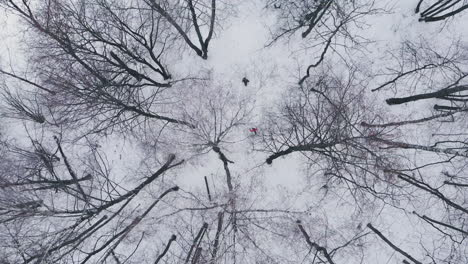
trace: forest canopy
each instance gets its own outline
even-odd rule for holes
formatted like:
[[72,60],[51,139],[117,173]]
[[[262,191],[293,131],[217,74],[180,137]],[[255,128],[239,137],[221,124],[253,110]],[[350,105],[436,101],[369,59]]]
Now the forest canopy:
[[255,264],[278,263],[349,264],[368,263],[447,264],[468,263],[468,134],[468,34],[468,0],[39,0],[0,0],[1,23],[0,77],[0,263],[128,263]]

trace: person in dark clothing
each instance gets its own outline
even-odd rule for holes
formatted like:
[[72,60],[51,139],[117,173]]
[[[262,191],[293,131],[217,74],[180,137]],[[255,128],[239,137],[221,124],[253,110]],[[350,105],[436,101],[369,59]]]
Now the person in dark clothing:
[[243,82],[246,87],[250,81],[245,77],[242,79],[242,83]]

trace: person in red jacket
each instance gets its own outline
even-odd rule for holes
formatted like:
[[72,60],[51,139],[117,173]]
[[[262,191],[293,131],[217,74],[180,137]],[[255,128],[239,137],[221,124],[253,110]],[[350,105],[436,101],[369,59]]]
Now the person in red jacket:
[[249,130],[250,132],[255,134],[256,136],[257,134],[258,129],[256,128],[250,128]]

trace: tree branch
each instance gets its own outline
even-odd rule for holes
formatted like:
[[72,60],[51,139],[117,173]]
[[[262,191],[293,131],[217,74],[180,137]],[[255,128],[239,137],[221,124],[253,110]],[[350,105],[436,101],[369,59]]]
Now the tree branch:
[[383,235],[380,231],[375,228],[369,223],[367,226],[369,228],[375,233],[385,242],[396,251],[398,252],[415,263],[418,264],[422,264],[422,263],[413,258],[413,257],[398,247],[396,246]]
[[330,264],[335,264],[333,260],[327,250],[327,249],[311,241],[310,237],[307,233],[302,225],[300,220],[297,220],[296,222],[308,245],[313,248],[317,251],[322,253]]

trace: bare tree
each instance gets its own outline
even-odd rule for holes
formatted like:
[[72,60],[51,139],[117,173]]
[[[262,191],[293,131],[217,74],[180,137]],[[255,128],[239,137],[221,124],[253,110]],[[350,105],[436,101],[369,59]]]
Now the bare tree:
[[[303,75],[293,81],[274,105],[265,105],[264,115],[257,115],[256,85],[233,85],[227,81],[215,79],[201,58],[207,60],[212,41],[225,19],[234,13],[236,2],[209,0],[114,0],[52,0],[40,1],[0,0],[0,6],[19,17],[25,30],[26,65],[22,70],[13,66],[0,68],[2,94],[0,108],[2,124],[14,135],[10,138],[0,133],[0,262],[5,263],[257,263],[299,263],[330,264],[375,262],[372,256],[381,251],[403,263],[466,263],[468,200],[466,118],[468,86],[465,82],[467,50],[460,40],[441,50],[427,43],[405,42],[400,50],[389,53],[396,63],[388,61],[380,76],[386,78],[368,94],[374,79],[345,59],[351,49],[362,49],[367,40],[357,33],[366,28],[366,18],[385,11],[372,0],[334,1],[266,0],[267,9],[277,14],[278,26],[273,32],[271,46],[300,35],[305,54],[316,54]],[[438,1],[431,4],[421,0],[417,9],[424,21],[441,21],[458,14],[466,7],[463,1]],[[291,189],[269,183],[278,166],[285,167],[284,182],[297,173],[297,186]],[[397,217],[407,230],[403,237],[391,229]],[[185,62],[198,62],[185,73],[179,69]],[[257,72],[248,76],[252,84],[262,83]],[[291,159],[305,166],[293,172]],[[334,59],[345,62],[339,66],[333,65]],[[408,108],[398,111],[404,103]]]
[[303,154],[314,168],[322,172],[326,181],[323,187],[333,187],[333,182],[340,182],[362,191],[371,193],[376,196],[385,195],[385,188],[378,190],[381,182],[393,182],[385,170],[394,167],[399,167],[399,157],[392,152],[381,149],[375,139],[381,137],[385,138],[394,136],[389,131],[383,128],[368,128],[360,126],[363,120],[378,120],[380,116],[377,109],[366,103],[363,94],[364,86],[357,82],[357,72],[351,71],[344,75],[331,75],[326,67],[323,72],[308,79],[302,87],[291,87],[288,99],[283,103],[280,109],[269,114],[265,131],[262,135],[263,150],[270,153],[265,163],[272,164],[276,159],[296,153]]
[[316,1],[312,0],[304,1],[289,0],[287,1],[269,0],[266,7],[278,13],[278,27],[274,31],[270,45],[283,38],[289,39],[298,32],[301,32],[301,36],[307,43],[307,49],[313,49],[318,47],[317,57],[315,62],[311,63],[307,68],[306,72],[299,81],[300,85],[312,74],[312,70],[318,66],[324,61],[326,54],[331,52],[340,53],[341,49],[357,48],[367,41],[358,35],[355,31],[363,27],[362,20],[368,16],[379,13],[383,13],[384,10],[375,6],[374,1],[342,1],[324,0]]
[[[94,123],[93,132],[100,132],[120,125],[132,128],[148,120],[154,120],[179,125],[195,127],[181,118],[176,113],[164,107],[171,102],[171,95],[169,88],[181,80],[174,80],[166,61],[172,61],[171,56],[178,56],[180,40],[188,44],[200,56],[206,59],[209,43],[214,33],[216,10],[216,0],[210,1],[209,8],[201,1],[184,1],[180,3],[148,1],[140,3],[123,1],[50,1],[45,2],[3,1],[1,4],[20,16],[30,30],[30,62],[35,66],[32,70],[22,74],[15,71],[2,69],[1,73],[7,80],[16,81],[22,87],[21,91],[38,91],[34,98],[51,113],[44,119],[56,125]],[[30,106],[9,96],[14,108],[30,118],[32,114]],[[195,46],[189,37],[193,28],[200,41],[200,47]],[[32,116],[43,123],[42,117]],[[201,36],[207,28],[206,38]]]
[[[156,2],[156,0],[147,0],[152,8],[153,8],[173,26],[182,37],[188,46],[196,52],[198,56],[202,57],[204,59],[208,59],[208,46],[213,36],[216,17],[217,1],[213,0],[199,1],[187,0],[180,3],[171,3],[171,1]],[[200,46],[197,46],[191,39],[190,32],[193,28],[195,32]],[[206,37],[203,36],[202,32],[203,28],[207,30]]]
[[[464,45],[456,41],[452,42],[450,48],[441,51],[426,42],[416,43],[406,41],[402,46],[399,56],[393,56],[398,66],[392,68],[387,81],[373,90],[383,92],[391,88],[398,93],[410,93],[411,95],[390,98],[385,101],[393,108],[405,103],[410,107],[418,107],[423,114],[422,118],[402,115],[395,120],[384,122],[362,123],[363,127],[383,128],[399,130],[404,137],[397,141],[379,138],[375,140],[405,155],[422,155],[426,158],[418,159],[416,163],[404,170],[397,169],[387,171],[404,184],[404,188],[415,197],[425,197],[433,203],[430,209],[423,206],[415,207],[412,218],[429,227],[433,233],[427,234],[433,245],[422,240],[420,244],[424,252],[436,263],[466,262],[464,250],[466,233],[466,203],[467,191],[464,185],[466,180],[460,173],[466,165],[466,135],[463,131],[465,126],[465,107],[466,49]],[[426,111],[428,104],[415,105],[421,102],[428,102],[433,110]],[[384,235],[377,230],[374,232],[385,241]],[[424,263],[422,259],[417,260],[407,257],[415,263]],[[401,253],[400,249],[396,249],[388,239],[386,243]],[[417,137],[413,136],[414,132],[418,132]],[[445,251],[451,252],[445,255]]]
[[[49,149],[39,142],[32,140],[33,150],[21,149],[11,145],[4,145],[3,149],[6,159],[2,164],[1,191],[2,254],[8,263],[65,262],[77,258],[82,262],[99,257],[104,260],[109,257],[128,236],[163,199],[171,193],[178,191],[178,187],[168,188],[160,194],[140,213],[131,202],[148,186],[152,184],[163,174],[175,167],[179,166],[183,161],[175,162],[175,155],[170,155],[164,165],[133,187],[127,186],[123,188],[106,172],[81,175],[83,171],[75,169],[76,162],[64,149],[60,140],[55,138],[55,149]],[[82,251],[81,257],[76,255],[76,251]],[[95,157],[100,156],[98,152],[94,151]],[[15,171],[10,170],[12,165],[16,167]],[[102,160],[97,163],[104,166]]]

